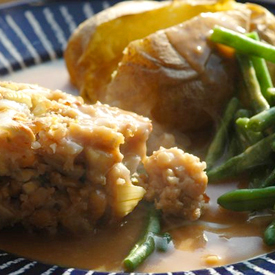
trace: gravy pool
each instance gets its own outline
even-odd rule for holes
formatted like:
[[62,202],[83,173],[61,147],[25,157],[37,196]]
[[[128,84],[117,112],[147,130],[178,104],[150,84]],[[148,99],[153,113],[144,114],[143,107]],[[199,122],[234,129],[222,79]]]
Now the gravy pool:
[[[223,210],[219,208],[216,202],[217,197],[229,190],[236,188],[237,183],[208,185],[207,193],[210,198],[210,203],[203,216],[198,222],[186,223],[179,220],[166,220],[163,230],[168,230],[172,236],[173,242],[166,253],[154,253],[136,272],[167,272],[191,270],[227,264],[247,259],[270,251],[275,248],[265,246],[262,240],[263,231],[272,217],[268,214],[260,218],[250,218],[246,213],[236,213]],[[119,226],[100,228],[88,235],[84,236],[72,237],[65,234],[53,237],[36,234],[31,234],[19,229],[5,230],[0,231],[0,249],[25,257],[53,264],[106,271],[122,271],[121,261],[127,254],[138,237],[142,229],[142,222],[145,218],[144,208],[140,206]],[[3,77],[0,79],[21,82],[34,83],[48,88],[57,89],[76,94],[75,90],[70,86],[68,77],[63,60],[59,60],[41,65]]]

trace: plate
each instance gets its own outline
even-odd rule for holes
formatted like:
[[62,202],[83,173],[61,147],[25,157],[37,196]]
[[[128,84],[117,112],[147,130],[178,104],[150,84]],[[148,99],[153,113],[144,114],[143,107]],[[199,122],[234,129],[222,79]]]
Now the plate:
[[[83,21],[94,14],[118,2],[117,0],[99,1],[92,0],[88,1],[81,0],[75,1],[62,0],[56,1],[30,1],[23,1],[0,5],[0,79],[6,79],[15,72],[19,72],[24,79],[24,68],[31,67],[44,63],[59,62],[58,59],[62,62],[62,54],[68,39],[76,27]],[[55,265],[51,265],[17,256],[0,250],[0,274],[10,274],[15,275],[19,274],[54,275],[79,275],[83,274],[90,275],[119,275],[125,273],[111,273],[62,267]],[[157,273],[160,275],[206,275],[231,274],[235,275],[248,274],[265,274],[267,275],[275,273],[275,251],[249,260],[220,267],[197,270],[187,272]],[[47,85],[48,79],[56,77],[64,79],[64,85],[68,82],[67,75],[63,75],[60,69],[60,75],[50,74],[37,81],[43,85],[50,88],[55,88]],[[249,2],[259,3],[266,6],[270,10],[275,13],[275,7],[274,0],[250,1]],[[67,88],[69,89],[73,92],[72,86]],[[20,78],[19,73],[16,78]]]

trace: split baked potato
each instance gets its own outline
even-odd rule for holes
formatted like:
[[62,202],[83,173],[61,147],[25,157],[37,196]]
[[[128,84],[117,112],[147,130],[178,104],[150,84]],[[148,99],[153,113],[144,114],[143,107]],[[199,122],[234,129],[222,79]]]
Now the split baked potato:
[[166,28],[183,22],[203,12],[210,12],[231,9],[235,1],[229,0],[218,1],[216,0],[185,0],[183,1],[165,1],[161,2],[155,1],[128,1],[122,2],[99,13],[81,24],[71,37],[64,55],[72,83],[79,89],[82,96],[88,101],[92,103],[96,102],[100,97],[101,91],[104,91],[106,86],[111,80],[111,75],[116,69],[122,57],[124,49],[131,41],[142,38],[158,30]]
[[[215,25],[220,25],[240,32],[257,31],[262,39],[275,45],[275,17],[261,6],[253,4],[241,4],[231,0],[215,0],[211,1],[199,0],[179,0],[162,2],[148,1],[130,1],[118,5],[97,15],[83,23],[70,39],[65,54],[65,58],[72,82],[79,90],[84,99],[89,102],[100,101],[147,116],[165,126],[183,131],[194,130],[208,126],[219,114],[228,100],[236,90],[235,84],[238,71],[233,55],[225,55],[212,43],[207,38]],[[136,12],[125,13],[121,12],[122,7],[127,10],[127,6]],[[106,15],[104,23],[98,19]],[[109,11],[111,20],[106,19]],[[142,5],[145,10],[137,9]]]

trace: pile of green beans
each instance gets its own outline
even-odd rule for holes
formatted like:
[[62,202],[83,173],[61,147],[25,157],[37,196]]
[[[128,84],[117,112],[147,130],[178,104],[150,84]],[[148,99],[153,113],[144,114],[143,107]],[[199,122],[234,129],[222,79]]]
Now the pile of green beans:
[[[224,208],[236,211],[254,211],[268,208],[273,209],[275,204],[275,101],[275,93],[265,59],[275,63],[275,47],[259,41],[259,37],[255,32],[244,35],[218,26],[214,28],[210,40],[235,48],[238,62],[246,89],[245,97],[250,99],[248,104],[243,104],[238,94],[231,99],[222,117],[215,135],[206,156],[207,172],[210,183],[242,175],[256,168],[264,171],[264,173],[259,173],[262,177],[256,180],[256,188],[235,190],[227,193],[218,198],[218,203]],[[160,219],[161,214],[151,203],[148,207],[148,220],[147,225],[140,239],[135,245],[123,262],[125,271],[129,272],[133,271],[149,257],[155,250],[166,251],[171,240],[171,236],[167,233],[161,234]],[[264,234],[264,240],[269,245],[275,245],[275,219],[267,228]]]
[[[211,41],[225,45],[234,48],[237,61],[244,88],[241,92],[237,89],[235,97],[231,99],[222,117],[220,125],[206,155],[207,173],[210,184],[221,181],[240,177],[247,177],[249,181],[248,189],[239,189],[231,191],[219,197],[217,203],[224,208],[235,211],[261,211],[264,209],[274,210],[275,202],[275,95],[272,81],[266,61],[275,62],[275,47],[264,42],[261,42],[257,33],[242,34],[222,27],[216,26],[210,36]],[[275,219],[266,229],[263,235],[265,243],[269,245],[275,245]]]

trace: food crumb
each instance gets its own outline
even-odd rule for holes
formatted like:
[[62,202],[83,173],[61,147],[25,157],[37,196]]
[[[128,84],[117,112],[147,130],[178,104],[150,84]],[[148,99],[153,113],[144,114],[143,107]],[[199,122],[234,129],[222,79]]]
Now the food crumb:
[[221,257],[217,255],[208,255],[204,257],[204,261],[205,263],[206,264],[210,266],[215,266],[219,265],[220,261],[221,261]]

